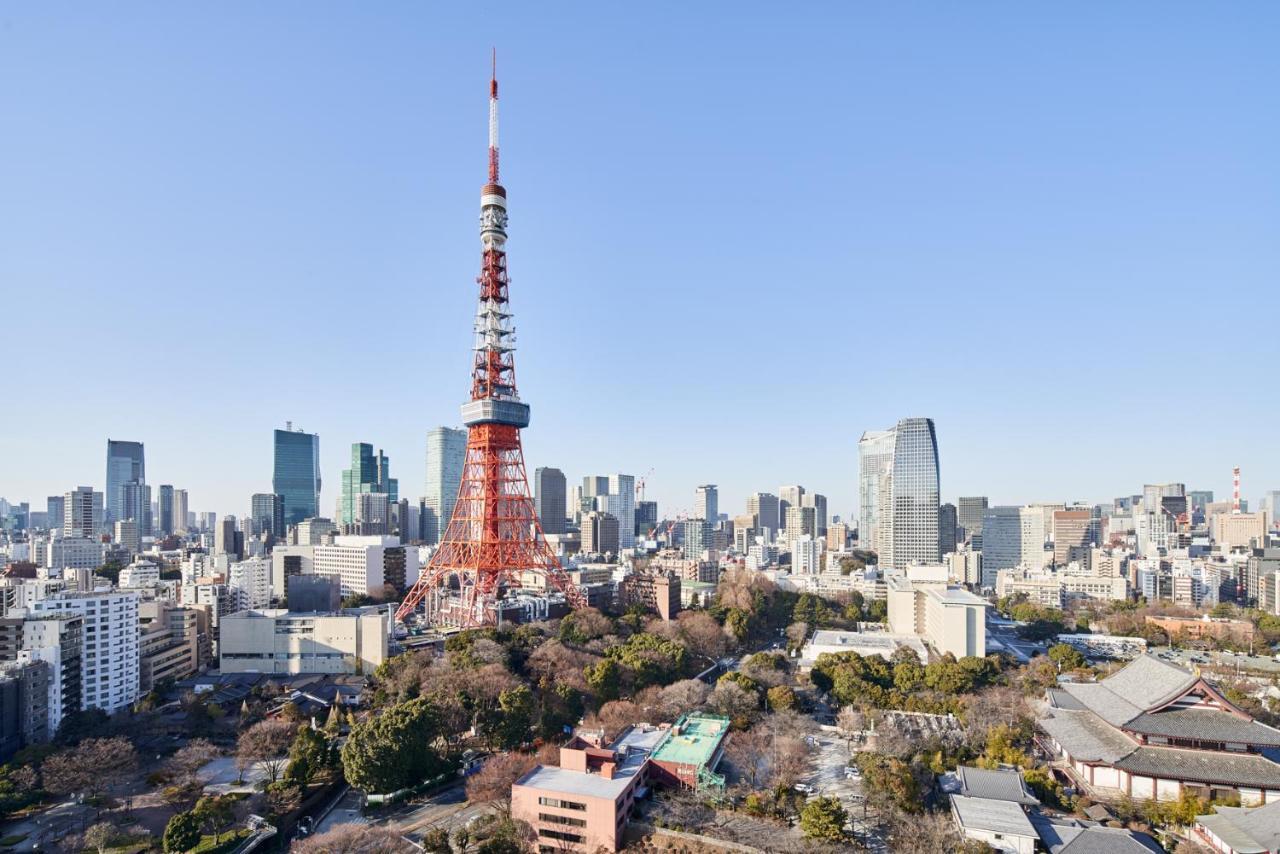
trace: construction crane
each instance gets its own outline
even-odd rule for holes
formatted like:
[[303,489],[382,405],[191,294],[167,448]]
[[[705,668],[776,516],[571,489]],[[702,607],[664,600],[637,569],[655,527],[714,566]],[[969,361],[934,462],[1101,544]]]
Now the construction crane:
[[636,480],[635,490],[637,501],[643,501],[645,498],[645,490],[648,477],[654,473],[654,469],[650,468],[647,472]]

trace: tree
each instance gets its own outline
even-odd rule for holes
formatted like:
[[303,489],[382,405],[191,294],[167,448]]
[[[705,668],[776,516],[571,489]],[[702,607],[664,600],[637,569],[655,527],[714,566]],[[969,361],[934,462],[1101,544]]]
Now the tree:
[[1065,643],[1059,643],[1048,648],[1047,656],[1057,665],[1060,671],[1069,671],[1085,667],[1087,663],[1083,654],[1073,646]]
[[191,813],[202,828],[208,830],[210,834],[215,835],[215,842],[219,842],[222,831],[233,822],[235,799],[230,796],[218,796],[214,795],[201,798]]
[[283,719],[268,719],[255,724],[240,735],[237,744],[236,764],[242,781],[246,769],[256,764],[267,774],[270,784],[279,779],[289,762],[288,752],[294,735],[294,726]]
[[842,842],[845,838],[844,826],[847,820],[847,814],[836,797],[818,797],[807,802],[800,816],[800,825],[806,838],[832,842]]
[[110,822],[100,822],[91,826],[85,831],[83,839],[87,846],[95,849],[100,854],[104,854],[116,837],[116,828]]
[[795,710],[798,706],[798,699],[794,690],[788,686],[779,685],[767,690],[767,707],[772,710]]
[[621,683],[621,668],[617,661],[606,657],[595,664],[585,668],[584,673],[588,688],[595,697],[598,705],[618,697]]
[[727,652],[729,639],[721,625],[708,612],[691,610],[682,612],[677,616],[676,631],[678,636],[692,652],[708,659],[718,659]]
[[167,763],[169,769],[180,784],[194,780],[198,771],[218,756],[218,749],[207,739],[198,738],[192,740],[174,753]]
[[803,647],[808,637],[809,631],[809,625],[802,621],[792,623],[786,628],[785,633],[788,643],[788,650],[798,650]]
[[448,831],[440,827],[436,827],[427,832],[422,839],[423,851],[427,854],[452,854],[453,849],[450,844]]
[[286,778],[305,786],[311,783],[315,776],[333,765],[333,751],[327,737],[321,733],[308,727],[300,727],[290,747],[288,764],[285,774]]
[[759,698],[755,692],[749,692],[736,682],[719,682],[708,700],[708,705],[716,712],[730,718],[737,729],[745,729],[759,709]]
[[121,735],[111,738],[86,739],[74,747],[51,755],[40,767],[45,789],[59,794],[84,793],[87,797],[96,799],[130,773],[137,765],[136,753],[130,741]]
[[860,738],[865,728],[865,716],[859,711],[851,706],[846,706],[839,711],[836,720],[836,725],[841,735],[846,741],[847,748],[851,748],[853,738]]
[[400,790],[440,775],[452,767],[452,763],[437,750],[436,745],[441,736],[439,714],[425,698],[419,698],[393,706],[357,725],[353,728],[340,754],[348,783],[367,792],[386,793]]
[[334,738],[340,735],[342,724],[341,714],[336,701],[331,707],[324,726],[324,731],[329,737]]
[[303,793],[302,788],[296,781],[286,779],[275,783],[268,784],[265,789],[266,801],[270,814],[278,819],[295,811],[301,806]]
[[660,700],[663,716],[673,721],[684,713],[701,707],[706,701],[711,689],[706,683],[696,679],[689,679],[676,682],[661,689]]
[[201,840],[200,822],[191,812],[180,812],[171,817],[164,831],[163,838],[163,849],[170,854],[176,854],[189,851],[198,846]]
[[290,850],[293,854],[407,854],[416,850],[396,832],[385,826],[346,824],[341,824],[328,831],[295,843]]
[[467,801],[471,803],[482,803],[491,802],[497,804],[504,813],[509,813],[512,785],[537,764],[535,758],[528,754],[511,752],[497,754],[487,759],[481,769],[467,778],[465,789]]

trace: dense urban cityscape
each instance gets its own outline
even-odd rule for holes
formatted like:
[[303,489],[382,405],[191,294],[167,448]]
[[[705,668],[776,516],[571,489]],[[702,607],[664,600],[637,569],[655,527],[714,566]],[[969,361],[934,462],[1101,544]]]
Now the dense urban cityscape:
[[[83,437],[105,450],[102,467],[33,494],[0,496],[0,850],[83,852],[440,852],[1002,852],[1006,853],[1280,852],[1280,490],[1250,480],[1249,468],[1221,460],[1230,495],[1183,481],[1178,460],[1104,503],[1049,494],[1030,504],[955,491],[938,448],[948,424],[926,412],[826,432],[846,461],[825,483],[762,484],[744,498],[703,482],[677,507],[652,499],[652,472],[588,474],[571,458],[526,469],[522,433],[539,428],[517,386],[515,332],[507,269],[508,193],[500,166],[497,56],[487,82],[487,171],[480,189],[480,264],[469,377],[457,376],[461,417],[422,431],[422,492],[398,476],[372,416],[336,483],[321,476],[321,436],[286,421],[269,436],[273,466],[236,506],[210,506],[203,489],[147,467],[147,435],[99,436],[87,417]],[[854,491],[857,509],[840,513],[827,496]]]

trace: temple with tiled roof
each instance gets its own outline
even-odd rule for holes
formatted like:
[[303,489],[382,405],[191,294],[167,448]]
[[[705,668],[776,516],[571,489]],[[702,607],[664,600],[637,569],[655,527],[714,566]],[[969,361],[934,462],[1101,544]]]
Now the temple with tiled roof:
[[1198,674],[1150,655],[1142,655],[1116,673],[1096,683],[1065,683],[1047,690],[1047,709],[1037,724],[1046,737],[1039,740],[1084,791],[1101,798],[1126,796],[1136,799],[1175,800],[1185,791],[1212,800],[1238,794],[1244,804],[1258,804],[1280,799],[1280,730],[1260,723],[1226,699],[1221,690]]

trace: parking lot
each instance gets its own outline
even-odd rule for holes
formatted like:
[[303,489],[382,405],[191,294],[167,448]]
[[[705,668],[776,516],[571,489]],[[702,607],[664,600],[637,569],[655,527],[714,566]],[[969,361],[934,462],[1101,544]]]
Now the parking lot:
[[874,827],[869,823],[861,778],[850,779],[845,769],[854,764],[846,740],[834,732],[818,731],[807,737],[810,748],[810,772],[802,779],[802,785],[813,788],[810,797],[837,797],[850,817],[855,834],[872,852],[885,850],[883,840],[879,838]]

